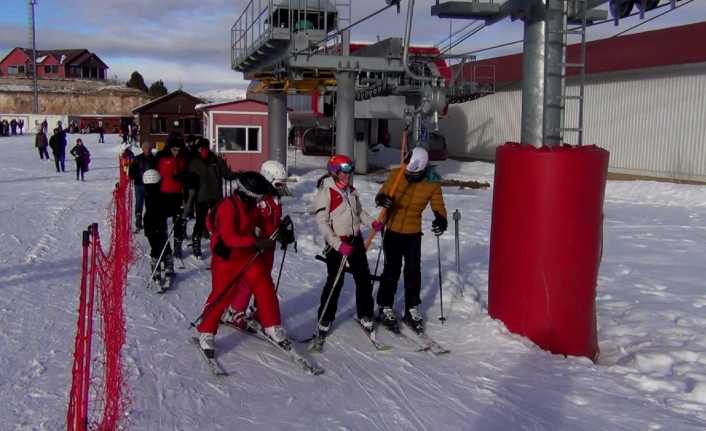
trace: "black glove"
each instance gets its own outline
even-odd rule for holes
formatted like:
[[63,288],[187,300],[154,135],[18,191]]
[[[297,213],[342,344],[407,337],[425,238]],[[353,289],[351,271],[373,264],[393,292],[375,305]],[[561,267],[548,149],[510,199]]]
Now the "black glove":
[[448,222],[446,218],[439,213],[434,212],[435,218],[432,224],[432,233],[437,236],[442,235],[446,230],[448,226]]
[[294,243],[296,239],[295,237],[293,224],[289,215],[286,215],[282,220],[278,228],[276,240],[280,242],[283,249],[288,245]]
[[258,238],[255,242],[255,246],[256,250],[260,252],[273,249],[274,248],[276,243],[275,240],[268,238]]
[[390,196],[386,194],[382,193],[378,193],[375,198],[375,201],[376,205],[388,209],[392,208],[394,204],[394,202]]

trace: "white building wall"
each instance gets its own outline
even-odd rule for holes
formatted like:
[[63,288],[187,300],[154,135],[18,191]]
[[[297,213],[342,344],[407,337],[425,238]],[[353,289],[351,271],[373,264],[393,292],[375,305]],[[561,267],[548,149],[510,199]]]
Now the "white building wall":
[[[706,63],[696,65],[680,66],[590,77],[586,87],[584,144],[595,144],[610,151],[610,171],[682,179],[706,180]],[[507,141],[520,141],[521,93],[519,88],[496,93],[470,102],[450,106],[448,115],[440,124],[441,131],[446,136],[449,155],[492,160],[497,146]],[[577,103],[568,101],[566,116],[566,127],[577,127]],[[576,143],[576,134],[566,133],[566,143]],[[569,92],[575,93],[575,87],[570,83]]]

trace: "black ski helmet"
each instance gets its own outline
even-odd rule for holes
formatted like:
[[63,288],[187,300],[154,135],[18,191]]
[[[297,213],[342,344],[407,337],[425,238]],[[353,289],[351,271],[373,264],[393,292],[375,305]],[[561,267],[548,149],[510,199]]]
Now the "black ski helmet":
[[235,182],[236,184],[236,191],[243,200],[252,202],[261,199],[266,195],[272,193],[272,184],[263,176],[260,173],[252,171],[246,171],[238,174]]

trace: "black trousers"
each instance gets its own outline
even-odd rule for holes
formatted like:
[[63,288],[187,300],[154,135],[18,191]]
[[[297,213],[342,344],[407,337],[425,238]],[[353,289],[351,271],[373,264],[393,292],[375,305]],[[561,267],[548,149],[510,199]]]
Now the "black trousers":
[[174,228],[174,239],[175,249],[182,242],[186,235],[186,230],[184,221],[182,217],[182,209],[183,199],[181,193],[172,193],[166,194],[166,193],[162,195],[162,200],[163,210],[167,219],[171,217]]
[[[372,318],[374,305],[373,301],[371,277],[363,239],[360,235],[351,240],[355,250],[347,259],[356,285],[356,297],[357,317],[362,318]],[[327,254],[327,279],[322,291],[321,300],[317,315],[322,322],[332,322],[335,318],[338,300],[344,282],[345,272],[341,274],[335,286],[333,284],[343,257],[341,253],[329,247]],[[321,317],[330,294],[332,295],[322,320]]]
[[53,153],[54,157],[55,165],[57,172],[65,172],[65,154],[63,153]]
[[48,161],[50,158],[47,149],[47,147],[39,147],[38,150],[40,158],[41,159],[43,160],[45,157]]
[[195,207],[195,223],[193,228],[192,237],[195,238],[197,237],[200,238],[203,236],[203,229],[204,231],[206,217],[210,208],[212,208],[215,204],[215,202],[196,202]]
[[406,234],[388,231],[384,233],[383,248],[385,254],[384,267],[377,295],[377,302],[380,307],[393,307],[395,296],[404,258],[404,265],[405,310],[420,304],[421,276],[421,233]]

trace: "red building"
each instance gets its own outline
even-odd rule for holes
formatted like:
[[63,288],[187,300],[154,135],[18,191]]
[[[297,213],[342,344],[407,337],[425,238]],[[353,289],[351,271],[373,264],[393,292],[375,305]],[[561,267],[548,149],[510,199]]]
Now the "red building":
[[[71,50],[37,50],[37,77],[46,79],[57,78],[89,79],[94,80],[106,80],[108,67],[96,54],[84,49],[73,49]],[[0,76],[32,77],[32,50],[16,47],[7,54],[0,62]]]
[[199,105],[195,108],[202,113],[202,121],[204,125],[204,136],[210,140],[212,150],[223,155],[231,169],[238,171],[247,170],[258,171],[262,162],[268,160],[269,156],[268,117],[268,108],[266,103],[250,99]]

